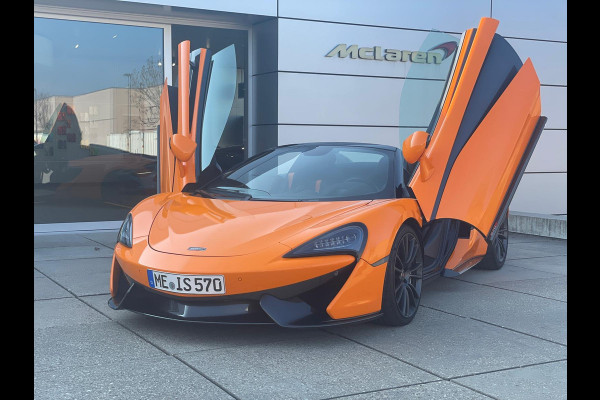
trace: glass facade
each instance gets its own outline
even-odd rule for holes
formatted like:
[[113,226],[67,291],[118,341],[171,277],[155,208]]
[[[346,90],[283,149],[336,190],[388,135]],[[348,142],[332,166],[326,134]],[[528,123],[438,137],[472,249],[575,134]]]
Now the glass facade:
[[146,27],[43,18],[34,18],[34,223],[50,223],[122,220],[133,205],[143,198],[156,192],[156,128],[159,113],[158,104],[163,77],[163,29]]
[[142,199],[157,192],[157,126],[159,122],[159,101],[165,77],[165,60],[172,58],[173,85],[177,87],[177,44],[184,40],[191,40],[191,51],[204,46],[214,53],[235,43],[236,79],[234,101],[225,123],[224,131],[216,148],[216,156],[225,169],[247,159],[246,87],[247,73],[247,31],[238,30],[171,25],[172,54],[164,55],[164,28],[34,17],[34,224],[76,222],[115,221],[123,220],[129,210]]

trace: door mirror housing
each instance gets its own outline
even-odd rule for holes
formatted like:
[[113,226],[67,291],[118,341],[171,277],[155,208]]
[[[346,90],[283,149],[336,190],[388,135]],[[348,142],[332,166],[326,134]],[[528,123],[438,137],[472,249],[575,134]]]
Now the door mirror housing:
[[171,149],[177,159],[184,162],[189,160],[195,152],[197,145],[194,141],[187,136],[181,134],[177,134],[172,136],[170,144]]
[[428,133],[424,131],[416,131],[405,139],[403,143],[402,149],[403,157],[409,164],[413,164],[419,160],[423,154],[427,144]]

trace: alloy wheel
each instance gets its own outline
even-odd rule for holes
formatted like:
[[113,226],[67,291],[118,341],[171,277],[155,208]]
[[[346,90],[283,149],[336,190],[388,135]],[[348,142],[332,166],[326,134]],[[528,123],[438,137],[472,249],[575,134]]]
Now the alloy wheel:
[[406,318],[410,318],[416,311],[420,301],[422,285],[423,271],[423,259],[420,245],[418,240],[412,233],[407,233],[401,238],[394,262],[394,293],[396,304],[401,315]]
[[507,254],[508,244],[508,226],[506,218],[500,227],[496,238],[494,242],[495,253],[496,257],[498,263],[503,263],[505,259]]

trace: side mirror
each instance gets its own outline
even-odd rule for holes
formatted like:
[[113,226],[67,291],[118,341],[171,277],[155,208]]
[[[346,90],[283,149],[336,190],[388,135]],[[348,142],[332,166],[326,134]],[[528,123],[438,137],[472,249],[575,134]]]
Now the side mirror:
[[194,153],[196,149],[197,145],[193,140],[188,137],[181,134],[176,134],[172,136],[170,144],[171,149],[178,160],[184,162],[189,160]]
[[418,161],[421,157],[426,147],[428,135],[428,133],[423,131],[416,131],[405,139],[402,146],[402,153],[404,158],[409,164],[413,164]]

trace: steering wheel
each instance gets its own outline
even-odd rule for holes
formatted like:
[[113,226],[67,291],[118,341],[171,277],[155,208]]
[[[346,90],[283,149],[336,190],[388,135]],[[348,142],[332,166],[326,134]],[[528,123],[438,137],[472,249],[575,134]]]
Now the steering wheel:
[[354,177],[348,179],[343,182],[344,184],[349,183],[358,183],[363,184],[369,187],[373,192],[377,192],[380,190],[374,184],[368,181],[361,178]]

